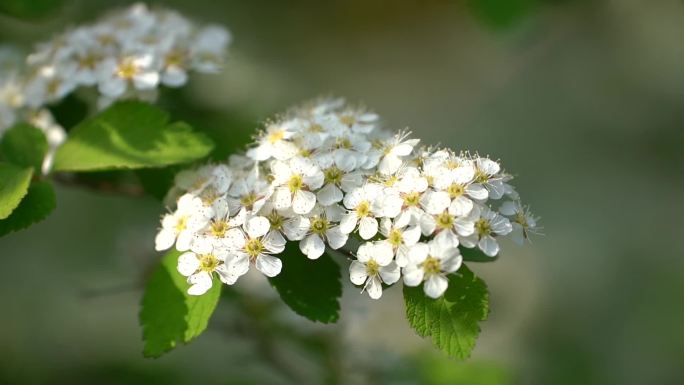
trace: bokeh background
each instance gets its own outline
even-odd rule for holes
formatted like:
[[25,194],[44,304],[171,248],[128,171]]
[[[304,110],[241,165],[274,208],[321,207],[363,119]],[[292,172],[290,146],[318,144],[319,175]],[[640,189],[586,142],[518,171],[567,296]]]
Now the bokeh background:
[[[141,280],[156,260],[152,242],[163,208],[155,199],[103,195],[69,187],[58,188],[58,208],[49,219],[29,230],[0,238],[0,384],[485,384],[684,384],[684,241],[684,3],[679,0],[591,0],[253,1],[174,0],[152,3],[175,8],[200,21],[225,24],[236,36],[224,75],[193,78],[188,88],[163,96],[173,115],[222,137],[226,154],[244,142],[260,122],[294,104],[322,95],[341,96],[379,112],[389,128],[409,128],[426,143],[475,150],[502,160],[524,199],[542,219],[545,234],[523,248],[508,243],[497,263],[471,265],[490,285],[492,311],[471,360],[461,363],[447,359],[411,331],[404,318],[401,291],[395,287],[374,303],[346,284],[341,321],[335,325],[314,324],[290,312],[260,276],[251,276],[222,301],[206,333],[194,342],[154,361],[141,358],[141,331],[137,322]],[[0,42],[26,48],[60,30],[130,2],[71,0],[2,1],[3,6],[30,19],[0,16]],[[31,15],[25,3],[37,4],[40,13]]]

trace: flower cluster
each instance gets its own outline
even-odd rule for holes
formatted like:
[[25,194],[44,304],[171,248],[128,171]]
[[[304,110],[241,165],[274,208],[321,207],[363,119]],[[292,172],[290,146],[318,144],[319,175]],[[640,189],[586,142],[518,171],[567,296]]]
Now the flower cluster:
[[155,100],[160,86],[181,87],[186,83],[190,72],[215,73],[221,70],[231,38],[228,30],[218,26],[197,26],[176,12],[162,9],[149,9],[143,4],[136,4],[127,9],[109,14],[92,24],[79,26],[55,37],[51,40],[37,45],[34,51],[25,57],[25,62],[21,67],[4,70],[0,67],[0,137],[4,130],[19,120],[27,120],[45,131],[52,147],[58,146],[65,138],[64,130],[58,125],[45,107],[58,102],[77,90],[93,89],[97,91],[97,105],[101,110],[116,100],[134,98],[151,101]]
[[156,238],[156,248],[161,251],[175,246],[181,253],[177,268],[191,283],[189,294],[202,294],[211,287],[214,272],[223,283],[233,284],[253,266],[269,278],[279,274],[283,265],[277,255],[284,250],[287,241],[297,242],[302,253],[311,260],[319,258],[327,248],[336,250],[360,243],[349,269],[350,280],[376,299],[381,297],[383,285],[390,285],[402,279],[405,285],[418,287],[422,282],[426,295],[436,298],[443,294],[448,284],[447,275],[456,272],[462,263],[459,247],[476,248],[491,258],[499,253],[499,238],[511,234],[520,242],[536,231],[536,220],[520,203],[518,195],[509,183],[512,177],[503,171],[498,162],[487,157],[423,147],[405,131],[393,133],[380,127],[379,116],[364,109],[350,107],[341,100],[323,100],[294,110],[266,125],[244,155],[233,155],[226,164],[206,165],[179,173],[168,198],[177,208],[162,218],[162,228]]

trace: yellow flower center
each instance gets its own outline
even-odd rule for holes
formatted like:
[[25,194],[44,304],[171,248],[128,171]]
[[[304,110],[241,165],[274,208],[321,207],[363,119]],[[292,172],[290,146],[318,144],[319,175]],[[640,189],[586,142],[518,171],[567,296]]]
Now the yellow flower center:
[[488,182],[489,178],[489,177],[486,173],[479,169],[478,168],[475,172],[475,181],[478,183],[484,183]]
[[184,65],[186,58],[186,54],[184,51],[176,49],[167,54],[165,58],[165,62],[166,66],[170,67],[172,66],[181,67]]
[[335,148],[342,149],[351,149],[353,148],[353,144],[351,142],[348,138],[338,138],[336,142]]
[[211,235],[217,238],[222,238],[230,227],[226,221],[224,220],[216,220],[211,223],[210,228]]
[[282,229],[284,222],[285,218],[277,213],[276,211],[272,211],[272,213],[267,216],[268,219],[272,228],[276,230],[278,230]]
[[480,218],[475,224],[475,228],[478,234],[481,235],[489,235],[491,232],[491,226],[489,222],[485,219]]
[[329,222],[326,218],[322,217],[313,217],[311,221],[310,228],[313,233],[320,235],[324,235],[329,228]]
[[340,122],[348,126],[351,126],[355,124],[356,122],[356,118],[352,115],[344,115],[340,117]]
[[130,59],[126,59],[119,64],[115,72],[118,77],[125,79],[131,79],[138,74],[139,70],[138,66]]
[[323,131],[323,127],[321,125],[313,123],[313,124],[310,125],[308,131],[314,133],[319,133]]
[[302,176],[298,174],[296,174],[291,176],[290,180],[288,182],[288,187],[291,192],[294,193],[300,190],[301,190],[304,185]]
[[178,218],[175,225],[175,229],[176,233],[179,233],[186,229],[187,225],[187,216],[183,216],[179,218]]
[[440,260],[431,256],[428,256],[425,261],[421,264],[421,266],[425,274],[428,275],[439,274],[441,271],[441,264]]
[[453,227],[454,219],[448,212],[449,211],[444,211],[443,213],[439,214],[436,218],[436,223],[438,228],[441,229],[449,229]]
[[396,175],[392,175],[383,182],[384,186],[388,187],[392,187],[398,180],[398,178]]
[[338,184],[341,182],[343,174],[341,170],[335,166],[332,166],[324,171],[325,183],[329,183]]
[[93,53],[90,53],[85,56],[80,58],[79,57],[78,63],[79,67],[83,68],[94,69],[97,65],[100,59],[101,58],[97,55]]
[[366,269],[367,275],[372,276],[376,276],[379,272],[380,267],[379,264],[374,260],[372,259],[368,261],[366,265]]
[[464,193],[464,187],[461,185],[457,183],[452,183],[447,189],[447,191],[449,195],[452,199],[459,197]]
[[202,271],[209,273],[213,272],[220,263],[220,261],[212,254],[206,254],[202,255],[197,255],[200,262],[200,267],[198,268]]
[[264,250],[264,246],[260,239],[256,238],[248,239],[244,247],[244,251],[250,256],[250,260],[254,261],[259,254]]
[[389,234],[388,239],[389,243],[395,248],[399,247],[401,244],[403,239],[403,235],[401,230],[397,229],[392,229]]
[[357,217],[358,216],[362,218],[368,216],[370,213],[370,203],[367,201],[361,201],[356,208]]
[[405,194],[404,197],[404,205],[407,207],[414,207],[419,205],[420,201],[420,193],[416,192],[410,192],[412,193]]
[[267,136],[267,140],[272,144],[274,144],[283,139],[285,135],[285,131],[282,129],[278,129],[274,131],[273,131]]

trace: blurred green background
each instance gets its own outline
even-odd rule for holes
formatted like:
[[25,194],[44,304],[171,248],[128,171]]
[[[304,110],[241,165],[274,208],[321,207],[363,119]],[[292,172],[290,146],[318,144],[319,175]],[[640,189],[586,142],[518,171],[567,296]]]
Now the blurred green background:
[[[681,0],[563,1],[522,0],[418,1],[172,1],[157,2],[178,9],[198,21],[224,23],[236,37],[224,75],[195,77],[188,88],[165,95],[164,102],[173,114],[224,139],[223,155],[242,144],[260,122],[296,103],[321,95],[342,96],[376,110],[392,129],[410,128],[427,143],[477,151],[501,159],[506,169],[518,176],[514,183],[525,200],[542,219],[545,235],[524,248],[506,243],[505,254],[495,263],[472,266],[490,285],[492,311],[471,360],[461,364],[447,359],[411,331],[404,318],[401,291],[395,287],[375,303],[346,283],[340,324],[326,326],[308,322],[287,310],[261,276],[251,276],[226,296],[203,337],[156,361],[141,358],[141,332],[137,323],[140,282],[156,259],[152,242],[163,207],[153,198],[110,197],[68,187],[58,188],[58,208],[49,219],[27,231],[0,238],[0,304],[0,384],[471,384],[684,384],[684,202],[684,4]],[[0,41],[26,47],[63,29],[127,2],[71,0],[22,2],[2,0],[1,7],[30,20],[0,16]],[[40,12],[34,15],[25,3],[37,4]]]

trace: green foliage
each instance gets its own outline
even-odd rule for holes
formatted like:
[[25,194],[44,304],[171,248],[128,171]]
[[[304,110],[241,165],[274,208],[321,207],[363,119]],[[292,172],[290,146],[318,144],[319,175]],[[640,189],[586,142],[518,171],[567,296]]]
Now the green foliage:
[[41,130],[29,124],[21,123],[14,126],[5,133],[0,144],[0,152],[5,160],[16,165],[24,167],[32,167],[39,172],[48,149],[47,139]]
[[474,15],[487,24],[494,27],[501,28],[509,27],[522,20],[535,10],[538,4],[539,0],[470,0],[470,5],[473,11]]
[[39,181],[30,186],[26,195],[16,209],[6,219],[0,220],[0,236],[16,231],[24,229],[35,223],[42,221],[56,208],[56,199],[54,189],[50,183],[43,181]]
[[0,163],[0,195],[0,220],[8,217],[19,204],[26,194],[33,174],[33,168],[23,168],[6,163]]
[[485,254],[478,248],[467,248],[459,245],[459,249],[464,261],[473,262],[493,262],[497,260],[499,255],[492,257]]
[[29,19],[41,17],[51,13],[59,9],[65,1],[61,0],[2,0],[0,3],[0,13],[8,14],[9,15],[20,18]]
[[477,361],[458,362],[456,363],[452,360],[436,357],[421,355],[420,364],[419,368],[422,382],[426,385],[510,385],[514,383],[511,373],[506,368],[494,363]]
[[269,279],[271,285],[275,287],[284,302],[296,313],[313,321],[318,321],[324,323],[335,323],[339,318],[339,299],[342,294],[342,289],[340,268],[329,255],[323,254],[318,260],[311,260],[301,253],[296,242],[288,242],[285,251],[279,255],[283,262],[283,269],[279,275]]
[[404,296],[406,308],[406,313],[409,323],[420,336],[429,337],[435,345],[450,356],[459,359],[465,359],[469,357],[480,331],[479,322],[485,320],[488,314],[488,294],[485,282],[474,275],[464,264],[457,273],[449,275],[449,287],[441,298],[433,299],[425,295],[421,286],[415,287],[404,286]]
[[147,283],[141,304],[140,321],[143,331],[144,348],[143,353],[146,357],[158,357],[174,348],[178,342],[188,343],[202,333],[206,328],[219,300],[222,285],[217,279],[208,292],[200,296],[192,296],[186,293],[189,286],[185,278],[177,272],[176,265],[180,252],[173,250],[165,255],[160,264],[155,270]]
[[123,168],[134,169],[157,167],[190,162],[206,157],[213,150],[213,143],[206,135],[196,132],[187,124],[179,122],[169,124],[169,115],[163,111],[146,103],[134,101],[127,101],[115,104],[100,114],[79,124],[70,132],[69,139],[61,146],[56,155],[54,169],[58,171],[89,171],[119,169]]

